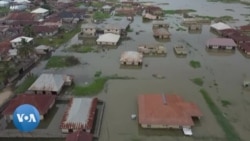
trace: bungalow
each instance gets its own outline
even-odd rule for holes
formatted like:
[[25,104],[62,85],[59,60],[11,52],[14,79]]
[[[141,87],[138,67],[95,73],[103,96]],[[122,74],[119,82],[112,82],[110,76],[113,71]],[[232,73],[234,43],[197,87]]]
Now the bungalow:
[[63,133],[70,133],[79,131],[83,131],[88,133],[92,132],[94,125],[94,120],[96,115],[96,111],[98,100],[97,98],[72,98],[69,103],[68,106],[67,110],[64,114],[62,119],[60,127]]
[[138,98],[138,106],[139,124],[140,124],[142,128],[167,128],[182,129],[184,130],[184,134],[186,134],[186,129],[190,129],[188,130],[191,131],[191,127],[194,126],[194,122],[192,118],[201,118],[203,115],[201,111],[197,105],[191,102],[187,102],[181,97],[177,95],[163,94],[146,94],[144,95],[139,95]]
[[44,37],[51,36],[49,37],[53,36],[58,33],[58,27],[56,26],[40,25],[35,25],[37,26],[33,26],[33,30],[36,35],[42,37]]
[[44,45],[40,45],[36,47],[35,46],[35,50],[38,55],[44,55],[49,53],[54,49],[52,47]]
[[250,25],[243,25],[245,26],[240,26],[239,29],[241,32],[248,34],[250,33]]
[[243,44],[239,44],[238,49],[242,51],[244,54],[249,55],[250,55],[250,43],[241,43]]
[[49,10],[42,8],[38,8],[30,12],[37,15],[38,15],[40,19],[44,19],[49,13]]
[[10,41],[13,48],[17,48],[22,46],[23,45],[23,41],[28,42],[26,43],[32,44],[33,42],[33,38],[24,36],[19,36],[21,37],[18,37]]
[[8,41],[4,41],[0,42],[0,61],[8,61],[12,58],[9,56],[9,51],[11,48],[11,43]]
[[33,22],[37,21],[38,23],[39,18],[38,16],[32,13],[26,12],[12,12],[14,13],[10,13],[8,17],[7,17],[5,21],[7,25],[8,24],[11,24],[16,22],[18,23],[17,26],[19,25],[20,26],[29,25],[33,25]]
[[119,35],[121,35],[121,30],[122,30],[121,26],[117,23],[109,23],[111,24],[107,24],[104,29],[104,33],[111,33]]
[[65,141],[93,141],[93,135],[89,133],[82,131],[78,131],[71,133],[67,135]]
[[135,51],[126,51],[121,54],[120,63],[122,65],[134,65],[139,66],[137,65],[142,65],[143,59],[142,61],[143,57],[143,54]]
[[231,29],[233,28],[228,25],[224,23],[220,22],[219,23],[215,23],[210,25],[210,27],[211,31],[215,32],[219,34],[220,34],[220,31],[223,30],[227,29]]
[[202,29],[202,25],[198,23],[192,23],[194,24],[189,24],[188,27],[188,31],[191,32],[201,31]]
[[233,39],[225,38],[211,38],[213,39],[209,39],[206,44],[206,47],[210,49],[223,49],[234,50],[237,46],[237,45],[234,41]]
[[21,105],[24,104],[30,104],[36,107],[40,114],[40,120],[43,120],[45,116],[53,106],[54,106],[56,97],[51,95],[40,95],[24,94],[20,94],[15,97],[16,98],[11,99],[7,106],[2,113],[4,116],[6,120],[12,120],[13,118],[13,114],[16,108]]
[[149,5],[151,6],[146,6],[145,8],[145,12],[156,16],[163,16],[164,12],[163,11],[160,7],[156,6]]
[[120,39],[120,35],[115,34],[111,33],[106,33],[104,34],[99,36],[97,40],[96,39],[97,45],[117,45]]
[[109,13],[111,12],[112,7],[108,5],[104,5],[102,8],[103,11]]
[[83,24],[81,27],[81,31],[79,35],[79,36],[88,37],[95,37],[96,36],[97,26],[93,24]]
[[151,23],[153,24],[153,28],[164,28],[168,29],[169,28],[169,24],[165,21],[159,20],[155,20]]
[[72,76],[68,75],[52,74],[41,74],[37,79],[28,89],[28,91],[33,93],[36,94],[47,94],[58,95],[61,91],[63,87],[63,86],[67,86],[71,85],[73,80]]
[[159,39],[170,39],[170,35],[171,35],[167,29],[165,28],[156,28],[158,29],[153,29],[153,33],[154,37],[155,37]]

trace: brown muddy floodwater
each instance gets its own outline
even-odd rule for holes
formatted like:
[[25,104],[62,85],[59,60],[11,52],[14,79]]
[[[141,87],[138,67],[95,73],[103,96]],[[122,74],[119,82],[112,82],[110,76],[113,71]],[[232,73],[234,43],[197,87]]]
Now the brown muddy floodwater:
[[[76,83],[81,84],[92,81],[96,71],[102,71],[102,75],[110,75],[117,74],[120,76],[126,76],[135,77],[135,80],[117,80],[109,81],[106,87],[106,90],[97,96],[106,102],[106,106],[101,133],[99,141],[131,141],[136,140],[155,141],[159,140],[178,141],[213,141],[226,141],[223,131],[216,121],[213,115],[199,92],[200,88],[205,88],[211,96],[214,101],[232,124],[238,133],[244,141],[249,141],[250,121],[250,98],[250,90],[243,90],[242,83],[244,79],[250,78],[250,60],[242,55],[238,50],[231,52],[208,52],[205,48],[206,39],[217,36],[209,31],[209,25],[203,25],[201,34],[190,34],[186,31],[176,31],[182,20],[180,15],[168,15],[165,18],[170,25],[171,41],[165,42],[159,42],[167,47],[168,53],[166,57],[145,57],[143,63],[149,65],[140,69],[126,69],[120,68],[119,60],[120,56],[123,51],[137,50],[138,44],[153,43],[157,43],[152,34],[152,22],[142,23],[142,17],[137,16],[131,26],[134,32],[128,34],[131,40],[122,41],[118,48],[109,50],[105,52],[84,54],[76,53],[62,52],[61,50],[68,47],[69,45],[81,42],[76,36],[70,41],[57,50],[53,55],[73,55],[79,58],[82,64],[71,68],[55,69],[45,70],[46,61],[41,62],[37,67],[31,71],[37,75],[43,72],[60,73],[67,73],[75,75]],[[163,93],[161,92],[179,94],[188,100],[197,103],[204,113],[204,117],[196,125],[193,129],[194,136],[190,137],[183,136],[182,131],[156,130],[142,130],[138,125],[137,121],[129,119],[131,114],[137,113],[137,108],[136,99],[139,94],[146,94]],[[193,9],[197,10],[197,14],[207,16],[222,16],[229,15],[240,21],[227,23],[232,26],[247,24],[245,17],[240,14],[247,14],[250,12],[246,5],[238,4],[226,4],[218,2],[207,2],[204,0],[187,0],[183,1],[177,0],[168,0],[169,5],[159,5],[164,9]],[[188,57],[180,58],[173,53],[173,46],[179,44],[188,45]],[[204,79],[204,85],[200,87],[192,83],[190,79],[198,77]],[[195,69],[189,66],[190,60],[195,60],[201,62],[201,68]],[[156,73],[162,75],[167,78],[159,81],[151,76]],[[232,104],[227,107],[223,107],[220,100],[226,100]],[[167,2],[164,0],[155,0],[154,4]],[[141,30],[145,31],[136,36],[135,32]],[[233,8],[235,12],[225,10]],[[106,21],[108,22],[113,21],[113,17]]]

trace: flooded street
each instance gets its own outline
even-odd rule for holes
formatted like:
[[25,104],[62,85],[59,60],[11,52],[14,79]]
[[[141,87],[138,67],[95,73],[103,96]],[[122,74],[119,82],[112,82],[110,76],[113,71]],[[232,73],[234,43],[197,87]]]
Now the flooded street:
[[[130,25],[133,32],[127,33],[131,40],[122,41],[118,48],[111,49],[98,53],[85,53],[87,54],[68,52],[63,52],[63,49],[68,47],[73,44],[77,44],[81,42],[76,36],[68,43],[57,50],[53,55],[72,55],[76,57],[80,60],[81,64],[75,67],[59,69],[44,69],[47,61],[43,61],[31,71],[35,74],[40,74],[44,72],[71,74],[75,76],[75,81],[78,85],[86,82],[90,82],[94,79],[94,75],[97,71],[101,71],[104,76],[116,74],[120,76],[136,77],[136,80],[117,80],[109,81],[105,90],[98,97],[106,102],[106,106],[101,134],[99,141],[137,141],[141,140],[150,141],[164,140],[173,141],[196,141],[200,140],[209,141],[226,141],[223,131],[218,124],[199,91],[202,88],[206,89],[214,101],[221,110],[233,125],[237,132],[244,141],[248,141],[250,128],[250,98],[250,90],[244,90],[241,85],[244,79],[250,79],[250,59],[243,56],[238,50],[231,52],[210,52],[205,49],[205,44],[208,39],[212,37],[216,37],[216,35],[210,32],[210,25],[203,25],[201,33],[195,34],[190,34],[186,31],[176,31],[182,20],[181,15],[168,15],[164,18],[170,25],[171,41],[161,42],[156,41],[153,36],[152,26],[152,22],[143,23],[141,16],[137,16]],[[137,113],[137,108],[136,99],[139,94],[146,94],[163,93],[161,92],[179,94],[188,100],[197,103],[202,110],[204,116],[198,124],[193,128],[194,136],[190,137],[183,136],[182,131],[172,131],[160,130],[152,131],[142,130],[138,125],[137,121],[129,119],[131,114]],[[242,14],[248,14],[250,10],[246,8],[248,6],[241,4],[225,4],[217,2],[207,2],[204,0],[190,0],[182,1],[170,0],[168,5],[159,5],[164,9],[194,9],[198,11],[195,14],[207,16],[224,16],[229,15],[240,21],[233,23],[227,23],[233,26],[243,25],[248,23]],[[136,51],[139,44],[152,44],[154,43],[160,43],[167,47],[167,56],[163,57],[144,57],[142,68],[136,69],[120,68],[120,56],[123,51]],[[179,44],[185,45],[188,50],[188,55],[183,58],[176,56],[172,48]],[[194,84],[189,80],[195,78],[204,78],[204,85],[200,87]],[[188,64],[192,60],[201,62],[201,68],[195,69]],[[156,80],[151,74],[160,74],[167,78],[163,80]],[[231,105],[227,107],[222,107],[221,100],[225,100],[230,101]],[[159,0],[154,4],[167,2],[164,0]],[[234,9],[234,12],[224,10],[226,9]],[[138,36],[135,32],[143,30]],[[108,21],[114,21],[112,16]]]

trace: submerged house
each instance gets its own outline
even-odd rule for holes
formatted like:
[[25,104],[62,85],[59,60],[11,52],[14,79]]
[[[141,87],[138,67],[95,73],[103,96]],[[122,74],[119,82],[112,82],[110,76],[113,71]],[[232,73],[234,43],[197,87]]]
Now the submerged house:
[[162,45],[155,45],[151,44],[153,45],[140,45],[137,50],[138,50],[139,53],[148,54],[167,54],[167,49]]
[[70,133],[79,131],[83,131],[89,133],[91,133],[93,129],[94,125],[95,115],[96,117],[96,111],[98,100],[97,98],[72,98],[69,103],[68,106],[67,110],[64,114],[62,119],[60,127],[63,133]]
[[121,54],[120,63],[122,65],[134,65],[139,66],[137,65],[142,65],[143,59],[142,61],[143,57],[142,53],[141,53],[134,51],[126,51]]
[[237,45],[234,41],[233,39],[227,38],[211,38],[213,39],[209,39],[206,44],[206,47],[210,49],[221,49],[234,50],[237,46]]
[[187,102],[181,97],[177,95],[163,94],[147,94],[143,95],[139,95],[138,98],[138,106],[139,124],[140,124],[142,128],[166,128],[183,129],[184,133],[188,135],[192,135],[191,127],[194,126],[194,122],[192,118],[195,118],[200,119],[203,115],[201,111],[197,105],[191,102]]
[[153,33],[154,37],[155,37],[159,39],[170,39],[170,35],[171,35],[167,29],[165,28],[155,28],[157,29],[153,29]]
[[114,46],[117,45],[120,39],[120,35],[115,34],[111,33],[106,33],[104,34],[99,36],[97,40],[96,39],[97,45],[110,45]]
[[239,44],[238,49],[244,53],[246,55],[250,55],[250,43],[241,43],[243,44]]
[[212,24],[210,26],[211,31],[212,31],[218,34],[221,34],[221,31],[227,29],[232,29],[232,27],[224,23],[220,22]]
[[43,73],[45,74],[41,74],[37,79],[28,89],[29,92],[36,94],[49,94],[56,95],[60,94],[61,91],[64,86],[69,86],[71,85],[73,80],[72,76],[68,75],[54,74],[47,74]]
[[202,25],[199,23],[192,23],[194,24],[189,24],[188,27],[188,31],[191,32],[200,32],[202,29]]
[[151,23],[153,24],[153,28],[164,28],[168,29],[169,28],[169,24],[165,21],[159,20],[155,20]]

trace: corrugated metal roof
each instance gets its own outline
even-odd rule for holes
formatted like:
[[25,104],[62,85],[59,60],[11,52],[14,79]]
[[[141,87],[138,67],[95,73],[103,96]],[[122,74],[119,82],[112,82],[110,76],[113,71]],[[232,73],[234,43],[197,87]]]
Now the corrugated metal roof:
[[58,92],[63,87],[64,83],[64,77],[63,75],[55,74],[43,74],[41,75],[40,75],[38,79],[32,84],[28,90],[35,91],[53,91]]

